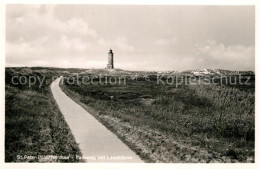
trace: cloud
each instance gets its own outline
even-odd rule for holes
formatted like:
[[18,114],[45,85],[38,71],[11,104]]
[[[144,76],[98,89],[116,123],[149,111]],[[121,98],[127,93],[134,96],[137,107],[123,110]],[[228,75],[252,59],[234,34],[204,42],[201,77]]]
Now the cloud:
[[100,45],[107,48],[111,48],[115,49],[119,52],[128,53],[128,52],[133,53],[134,51],[134,47],[131,45],[129,43],[126,37],[120,36],[122,37],[118,37],[112,40],[105,40],[102,38],[97,41],[97,45]]
[[225,45],[221,43],[217,43],[217,42],[213,40],[209,40],[205,42],[200,44],[197,44],[195,50],[195,58],[197,58],[195,62],[196,63],[201,66],[204,66],[205,68],[209,67],[216,68],[220,68],[238,70],[254,70],[254,64],[255,62],[254,57],[254,53],[255,51],[254,46],[234,45],[225,46]]
[[248,6],[176,6],[128,6],[106,5],[11,5],[7,5],[6,20],[6,66],[43,66],[76,67],[89,68],[93,67],[102,68],[106,67],[107,57],[107,53],[110,48],[115,52],[115,66],[123,69],[140,70],[180,70],[200,68],[220,68],[238,70],[254,70],[254,64],[255,60],[254,55],[254,6]]
[[129,45],[126,37],[118,37],[115,41],[115,45],[119,47],[118,48],[124,51],[129,52],[134,52],[134,50],[133,46]]
[[[91,28],[86,20],[79,17],[72,17],[66,20],[61,20],[55,16],[55,5],[42,6],[38,5],[31,8],[30,5],[23,5],[17,11],[13,10],[18,8],[8,8],[8,12],[6,40],[6,61],[7,65],[23,65],[38,66],[37,63],[43,66],[58,65],[67,67],[80,66],[80,67],[93,66],[98,66],[105,67],[106,54],[110,48],[116,49],[118,53],[134,52],[134,48],[129,43],[126,37],[122,36],[116,37],[113,39],[105,39],[98,35],[95,29]],[[88,63],[92,63],[92,65],[88,64]]]
[[171,45],[176,43],[177,42],[177,38],[174,38],[170,39],[158,39],[155,43],[158,45]]
[[42,8],[38,7],[33,8],[26,13],[21,14],[20,16],[8,18],[7,23],[7,41],[16,41],[18,37],[22,37],[26,40],[29,41],[42,36],[50,36],[54,38],[65,35],[67,36],[87,37],[95,38],[97,35],[95,30],[90,28],[87,22],[81,18],[75,17],[69,19],[65,21],[60,20],[55,17],[54,12],[55,6],[51,6],[45,7],[45,12],[43,13],[38,11]]

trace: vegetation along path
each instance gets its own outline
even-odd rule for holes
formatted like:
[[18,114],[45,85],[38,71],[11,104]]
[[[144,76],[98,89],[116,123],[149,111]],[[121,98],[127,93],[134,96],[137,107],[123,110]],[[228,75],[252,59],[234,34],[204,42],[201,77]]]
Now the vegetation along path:
[[83,155],[82,157],[88,162],[143,162],[138,155],[137,155],[130,149],[118,138],[97,120],[84,109],[79,105],[69,98],[61,89],[59,85],[60,77],[53,82],[51,86],[51,90],[56,101],[60,109],[74,136],[76,141],[79,145],[79,147]]

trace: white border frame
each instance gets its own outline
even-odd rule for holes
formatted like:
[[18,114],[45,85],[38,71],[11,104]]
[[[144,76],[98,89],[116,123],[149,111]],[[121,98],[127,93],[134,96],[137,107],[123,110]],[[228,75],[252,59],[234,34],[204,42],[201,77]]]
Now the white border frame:
[[245,169],[260,168],[259,149],[260,137],[259,132],[260,124],[260,117],[259,113],[260,107],[259,100],[260,90],[256,87],[256,96],[255,103],[256,107],[255,116],[255,163],[243,163],[227,164],[223,163],[219,164],[190,164],[186,163],[182,164],[178,163],[158,163],[133,164],[113,163],[115,164],[107,163],[99,163],[95,164],[91,163],[4,163],[4,150],[5,116],[5,81],[4,77],[5,67],[5,5],[8,4],[103,4],[148,5],[255,5],[255,66],[256,82],[256,86],[258,86],[260,81],[258,76],[260,72],[260,67],[259,50],[259,16],[259,8],[260,3],[257,3],[256,0],[187,0],[149,0],[149,2],[146,0],[100,0],[54,0],[19,0],[8,0],[4,1],[0,1],[0,66],[0,75],[1,79],[0,88],[1,93],[0,100],[0,111],[1,109],[0,118],[0,166],[5,169],[20,168],[33,169],[38,168],[42,169],[51,168],[66,168],[71,169],[72,167],[83,168],[89,167],[98,168],[131,168],[129,169],[136,168],[134,169],[143,168],[165,168],[176,168],[181,169],[192,168],[197,169],[212,168]]

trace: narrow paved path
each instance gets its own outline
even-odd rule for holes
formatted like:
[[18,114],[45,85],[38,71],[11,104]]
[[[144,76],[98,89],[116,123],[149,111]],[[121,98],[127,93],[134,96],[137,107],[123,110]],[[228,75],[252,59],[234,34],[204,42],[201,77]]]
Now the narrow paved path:
[[87,162],[143,162],[138,155],[137,155],[130,149],[115,135],[104,126],[84,109],[70,98],[63,92],[59,86],[59,82],[61,78],[57,78],[51,85],[51,90],[58,106],[71,130],[77,143],[78,143],[83,156]]

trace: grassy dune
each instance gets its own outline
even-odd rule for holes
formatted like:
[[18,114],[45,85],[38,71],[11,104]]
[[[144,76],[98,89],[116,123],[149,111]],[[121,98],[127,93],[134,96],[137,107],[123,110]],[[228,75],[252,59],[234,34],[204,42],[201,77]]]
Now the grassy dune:
[[[254,81],[251,86],[236,86],[232,85],[222,86],[182,85],[177,88],[173,85],[156,84],[156,75],[150,75],[150,81],[140,78],[134,80],[128,77],[125,85],[111,84],[79,84],[66,81],[61,87],[65,93],[94,116],[147,162],[254,162],[255,118],[255,104]],[[79,149],[65,121],[54,100],[49,87],[52,81],[51,77],[61,75],[65,76],[77,73],[96,76],[101,70],[92,70],[49,68],[6,68],[6,82],[5,95],[6,99],[5,124],[5,162],[78,162],[74,155],[80,155]],[[28,84],[22,85],[16,85],[11,82],[12,76],[36,76],[40,78],[46,78],[43,84],[40,88],[39,82],[29,87]],[[48,155],[69,156],[69,159],[25,159],[23,155]],[[109,74],[118,75],[125,73],[134,76],[135,72],[114,71],[110,72],[102,70]]]
[[128,79],[126,85],[97,84],[93,85],[83,85],[65,83],[62,87],[66,94],[79,103],[90,112],[134,150],[144,159],[150,162],[254,162],[254,94],[253,90],[240,90],[238,86],[214,86],[214,87],[195,85],[181,86],[177,88],[170,85],[157,85],[156,81],[134,80]]
[[[54,75],[59,75],[59,72],[42,70],[38,71],[27,68],[6,68],[5,109],[5,161],[8,162],[78,162],[74,155],[80,155],[79,149],[61,113],[58,108],[52,95],[49,86],[52,82],[51,77]],[[30,87],[27,85],[15,85],[11,82],[12,76],[36,76],[42,78],[46,75],[46,81],[41,88],[38,82]],[[47,155],[62,156],[69,156],[69,158],[55,159],[37,159],[38,155],[47,156]],[[25,156],[33,156],[30,158]]]

